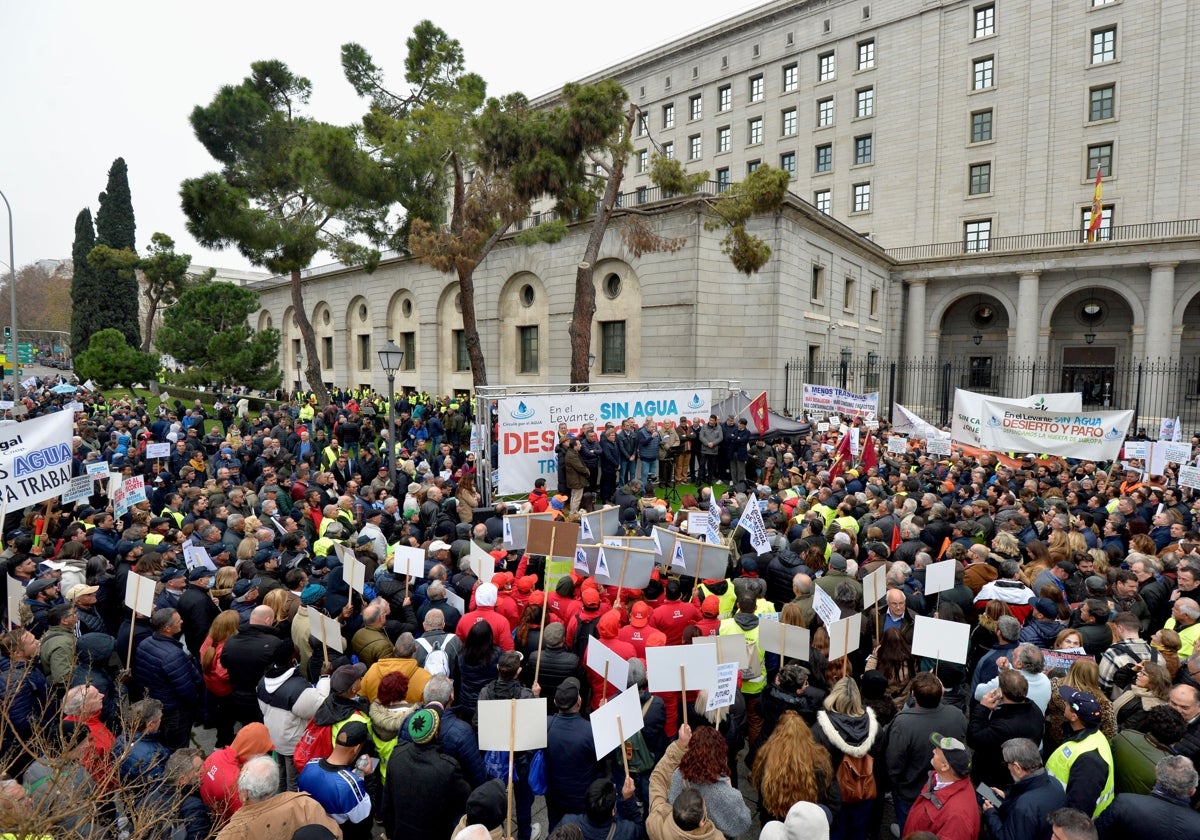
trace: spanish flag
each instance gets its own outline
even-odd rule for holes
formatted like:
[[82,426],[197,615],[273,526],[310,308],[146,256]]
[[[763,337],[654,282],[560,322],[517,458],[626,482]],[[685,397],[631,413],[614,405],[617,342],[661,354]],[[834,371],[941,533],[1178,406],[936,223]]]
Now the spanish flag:
[[1098,164],[1096,175],[1093,198],[1090,214],[1089,224],[1087,229],[1086,242],[1092,242],[1097,241],[1103,219],[1102,198],[1102,185],[1101,166]]

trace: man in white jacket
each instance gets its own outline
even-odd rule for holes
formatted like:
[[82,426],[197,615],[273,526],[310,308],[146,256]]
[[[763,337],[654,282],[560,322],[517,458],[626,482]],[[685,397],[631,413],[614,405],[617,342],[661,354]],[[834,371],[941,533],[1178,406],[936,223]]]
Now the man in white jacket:
[[290,639],[280,641],[274,651],[271,663],[257,687],[258,703],[275,748],[276,759],[280,766],[280,790],[296,791],[298,774],[292,757],[309,721],[329,694],[329,676],[322,676],[315,687],[302,675],[296,666],[294,645]]

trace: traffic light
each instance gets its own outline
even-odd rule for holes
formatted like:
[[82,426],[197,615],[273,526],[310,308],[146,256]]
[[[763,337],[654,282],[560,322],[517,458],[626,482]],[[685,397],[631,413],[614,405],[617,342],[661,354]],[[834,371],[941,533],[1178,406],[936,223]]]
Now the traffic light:
[[11,341],[11,326],[4,326],[4,338],[6,342]]

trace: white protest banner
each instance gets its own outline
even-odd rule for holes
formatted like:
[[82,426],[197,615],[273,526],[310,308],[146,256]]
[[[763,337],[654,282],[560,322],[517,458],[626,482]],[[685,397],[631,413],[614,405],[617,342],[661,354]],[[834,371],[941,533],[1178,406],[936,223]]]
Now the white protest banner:
[[1134,414],[1133,410],[1078,412],[1060,412],[1026,408],[1016,402],[985,399],[980,410],[982,445],[989,450],[1028,452],[1100,461],[1113,460],[1118,456]]
[[189,571],[198,567],[209,569],[215,572],[217,567],[212,561],[208,553],[204,548],[194,545],[189,544],[184,546],[183,553],[185,564]]
[[969,645],[970,625],[960,622],[950,621],[922,616],[916,616],[912,648],[913,655],[962,664],[966,664]]
[[864,605],[869,606],[877,603],[886,593],[886,576],[887,568],[886,564],[881,564],[877,569],[866,576],[862,581]]
[[412,578],[424,578],[425,562],[425,551],[418,547],[398,545],[394,548],[393,561],[393,573],[402,574]]
[[1200,489],[1200,468],[1192,466],[1183,466],[1181,465],[1178,472],[1178,482],[1181,486],[1188,487],[1195,489]]
[[924,595],[931,595],[954,588],[955,567],[959,564],[956,560],[951,559],[934,563],[926,567],[926,573]]
[[526,494],[538,477],[547,477],[552,483],[558,471],[554,454],[558,439],[558,424],[565,423],[571,433],[577,434],[585,423],[591,423],[601,429],[609,420],[617,424],[627,418],[633,418],[640,427],[648,417],[660,425],[666,420],[676,420],[682,415],[708,417],[712,408],[712,390],[653,389],[644,391],[606,392],[575,392],[567,394],[527,395],[500,399],[497,404],[499,467],[499,495]]
[[125,595],[125,605],[138,615],[149,618],[154,610],[155,581],[131,571],[128,574]]
[[770,552],[770,545],[762,513],[757,500],[752,495],[748,500],[738,524],[745,529],[749,535],[751,543],[757,555],[761,555]]
[[109,466],[107,461],[94,461],[85,463],[85,470],[87,474],[97,479],[103,479],[107,478],[109,471]]
[[1177,464],[1185,464],[1191,462],[1192,458],[1192,451],[1190,443],[1167,442],[1163,444],[1165,461]]
[[26,595],[25,589],[18,579],[5,575],[7,583],[6,601],[7,605],[7,619],[9,628],[20,624],[20,606]]
[[585,665],[594,672],[604,678],[620,692],[625,690],[628,686],[628,677],[629,663],[606,646],[597,637],[591,636],[588,640],[587,648],[585,654]]
[[827,627],[833,624],[839,620],[841,616],[841,610],[827,593],[820,587],[814,587],[813,609]]
[[824,433],[828,432],[830,428],[830,423],[823,421],[817,423],[817,429],[819,433]]
[[[512,700],[486,700],[478,702],[479,750],[494,750],[507,753],[511,748],[516,751],[541,749],[547,746],[547,729],[546,700],[537,698]],[[513,739],[510,745],[510,733]]]
[[874,416],[878,414],[878,392],[858,394],[841,388],[809,384],[803,384],[801,409],[804,411],[835,412],[840,416],[859,417]]
[[649,690],[654,693],[682,690],[684,682],[692,691],[709,688],[715,684],[718,663],[716,645],[684,645],[646,648],[647,671]]
[[166,442],[160,443],[151,443],[147,445],[145,454],[147,458],[151,459],[160,458],[165,458],[169,457],[171,448],[170,443]]
[[336,620],[319,611],[316,607],[308,605],[308,613],[310,628],[310,636],[317,638],[328,648],[332,648],[340,653],[344,652],[344,642],[340,626]]
[[732,706],[735,701],[735,695],[737,683],[738,667],[736,663],[723,663],[718,666],[716,684],[708,693],[706,704],[706,711],[712,711],[716,709]]
[[905,439],[897,435],[893,435],[887,439],[887,450],[889,454],[898,455],[902,455],[906,453],[907,449],[907,443]]
[[913,411],[897,403],[893,403],[893,420],[891,426],[893,432],[908,435],[915,438],[924,438],[938,434],[937,428],[920,417]]
[[349,587],[361,595],[365,595],[364,590],[366,578],[366,565],[357,558],[353,552],[335,542],[335,550],[343,564],[343,579]]
[[58,497],[71,479],[73,416],[70,412],[55,412],[30,420],[0,427],[0,481],[4,489],[3,508],[9,513],[46,500]]
[[1169,418],[1160,418],[1160,426],[1158,438],[1161,441],[1182,442],[1182,430],[1179,417]]
[[851,455],[857,458],[860,452],[860,430],[857,426],[850,428],[850,447]]
[[719,544],[722,542],[720,534],[721,516],[721,507],[717,501],[718,497],[714,487],[710,487],[710,497],[705,524],[705,540],[712,544]]
[[759,645],[762,650],[780,655],[782,657],[807,661],[809,657],[810,633],[807,628],[776,622],[759,622]]
[[938,435],[926,437],[926,450],[928,454],[933,455],[949,456],[951,451],[951,439]]
[[86,473],[80,476],[76,476],[72,477],[66,486],[61,496],[61,503],[64,505],[90,497],[94,488],[94,479]]
[[[987,446],[981,441],[981,421],[983,410],[982,402],[989,398],[987,395],[956,388],[950,435],[953,440],[977,447]],[[1030,409],[1037,413],[1048,412],[1082,412],[1082,394],[1075,392],[1036,394],[1022,400],[1008,400],[1008,402]]]
[[[711,579],[724,578],[728,569],[729,551],[726,547],[698,541],[678,536],[675,545],[675,552],[681,553],[684,559],[683,569],[690,575],[695,576],[698,565],[700,579]],[[672,567],[677,565],[673,555]]]
[[147,496],[145,488],[144,477],[139,475],[125,479],[124,483],[124,487],[126,503],[131,507],[135,504],[147,501]]
[[1148,447],[1150,455],[1146,463],[1143,468],[1143,475],[1162,475],[1165,471],[1167,465],[1166,450],[1167,443],[1149,443]]
[[495,570],[495,558],[472,540],[470,544],[469,561],[472,570],[481,583],[490,582]]
[[[623,743],[643,728],[644,722],[642,717],[639,691],[636,686],[626,690],[591,713],[590,719],[597,759],[600,760],[615,750],[622,747]],[[542,726],[546,727],[545,706],[542,700]]]
[[860,644],[862,613],[854,613],[854,614],[827,627],[830,639],[829,661],[833,661],[857,650]]

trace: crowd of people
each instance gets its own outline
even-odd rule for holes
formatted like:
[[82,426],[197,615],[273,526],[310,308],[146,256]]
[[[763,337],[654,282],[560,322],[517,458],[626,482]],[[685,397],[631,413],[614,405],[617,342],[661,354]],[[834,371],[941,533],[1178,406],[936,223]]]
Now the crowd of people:
[[[119,512],[100,486],[88,501],[6,512],[0,564],[23,595],[0,640],[0,837],[345,839],[494,840],[690,840],[914,837],[1074,840],[1130,837],[1144,825],[1200,837],[1195,763],[1200,755],[1200,497],[1167,475],[1146,477],[1137,463],[1100,464],[979,452],[930,457],[917,440],[889,456],[884,422],[856,460],[846,460],[838,432],[759,439],[734,417],[561,429],[557,493],[540,480],[526,498],[482,507],[467,403],[410,394],[396,400],[397,427],[388,429],[386,401],[369,392],[338,392],[326,407],[306,398],[253,412],[247,402],[107,401],[97,393],[76,393],[73,474],[102,459],[113,473],[146,476],[147,499]],[[607,502],[620,508],[618,538],[687,530],[691,512],[717,510],[727,574],[696,580],[663,559],[641,588],[605,586],[578,572],[549,577],[547,559],[504,541],[505,519],[520,509],[569,519]],[[709,686],[651,693],[646,648],[700,643],[705,636],[740,637],[746,651],[731,705],[709,709]],[[597,760],[590,717],[619,692],[590,661],[597,643],[628,663],[644,725],[613,753]],[[546,703],[547,746],[514,753],[480,750],[479,702],[533,698]],[[914,629],[921,616],[969,625],[964,663],[913,654]],[[820,590],[846,618],[861,613],[861,634],[847,655],[830,660],[830,636],[813,603]],[[759,636],[772,621],[808,629],[811,648],[803,661],[766,652]],[[23,419],[72,408],[45,383],[26,394]],[[154,583],[154,610],[134,616],[126,596],[131,572]],[[423,576],[408,579],[388,562],[398,545],[423,551]],[[759,507],[770,547],[758,554],[740,520],[751,505]],[[926,595],[926,569],[954,560],[954,588]],[[668,479],[703,483],[673,507],[654,488]],[[882,567],[888,589],[878,603],[864,601],[863,578]],[[481,549],[495,560],[491,578],[470,558]],[[367,570],[361,585],[346,567],[348,553]],[[149,443],[169,443],[169,457],[146,458]]]

